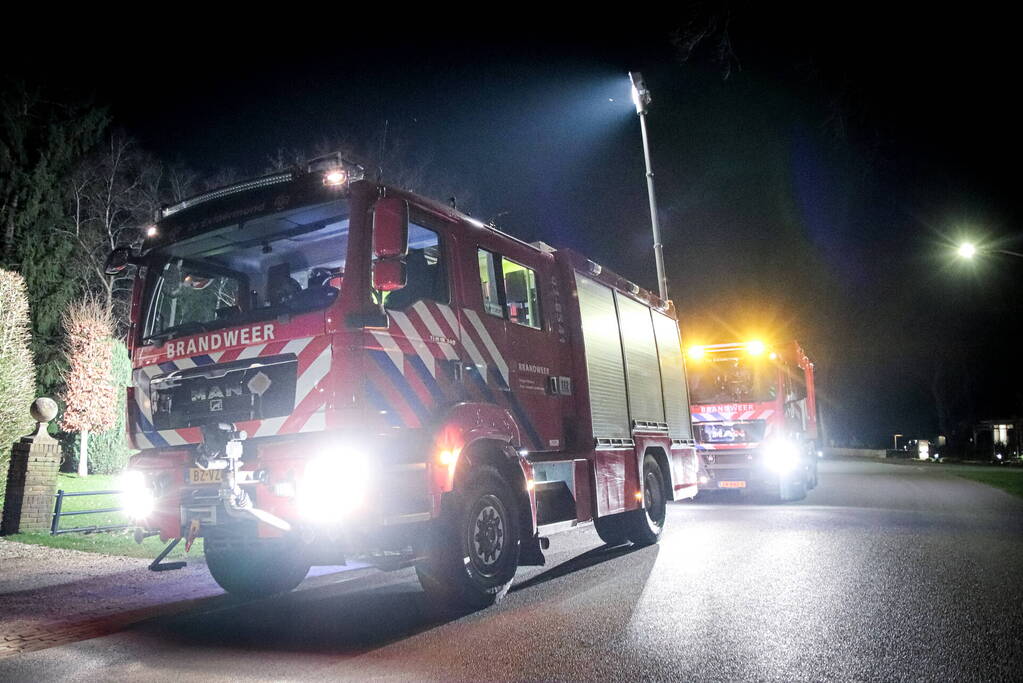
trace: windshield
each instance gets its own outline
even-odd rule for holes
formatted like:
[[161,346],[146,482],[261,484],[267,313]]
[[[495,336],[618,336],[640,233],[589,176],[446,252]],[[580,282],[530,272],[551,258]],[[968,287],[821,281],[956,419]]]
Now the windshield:
[[776,369],[774,365],[763,361],[751,361],[736,359],[720,359],[687,364],[687,374],[689,378],[691,401],[698,404],[771,401],[775,399],[777,386]]
[[151,255],[150,264],[154,271],[147,285],[144,343],[269,318],[284,313],[295,313],[325,307],[340,294],[344,276],[349,226],[347,201],[339,200],[317,205],[304,207],[218,228],[171,245]]

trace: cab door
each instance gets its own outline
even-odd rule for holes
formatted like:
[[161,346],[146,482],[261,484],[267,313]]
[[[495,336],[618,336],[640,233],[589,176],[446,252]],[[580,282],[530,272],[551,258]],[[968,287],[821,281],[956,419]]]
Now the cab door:
[[417,214],[413,208],[409,225],[409,248],[405,259],[406,284],[403,288],[389,292],[373,292],[374,297],[382,304],[387,317],[387,328],[367,330],[366,346],[368,354],[364,382],[367,398],[374,409],[393,427],[420,427],[430,422],[437,413],[465,398],[458,371],[457,331],[450,305],[452,291],[452,242],[447,226]]
[[472,275],[467,280],[467,290],[475,290],[475,295],[461,312],[463,343],[471,354],[474,344],[487,367],[487,385],[496,402],[507,407],[522,429],[523,446],[533,451],[557,451],[564,447],[564,422],[560,397],[569,392],[561,360],[562,347],[551,323],[553,311],[545,311],[545,305],[553,307],[553,297],[548,283],[543,282],[544,272],[553,272],[552,258],[532,248],[494,238],[481,240],[473,251]]

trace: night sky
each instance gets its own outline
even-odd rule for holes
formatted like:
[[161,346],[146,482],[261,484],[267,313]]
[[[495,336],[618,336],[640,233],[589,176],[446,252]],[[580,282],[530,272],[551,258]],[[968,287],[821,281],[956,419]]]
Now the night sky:
[[[1023,414],[1014,319],[1019,315],[1023,259],[991,255],[968,265],[954,259],[950,248],[962,235],[1002,249],[1021,249],[1017,161],[1020,151],[1018,58],[1012,20],[975,3],[952,14],[932,10],[893,14],[890,5],[780,13],[744,3],[702,3],[666,17],[615,16],[596,29],[587,22],[496,18],[476,26],[462,25],[465,15],[423,23],[378,17],[375,31],[337,9],[317,20],[275,19],[259,33],[219,24],[214,28],[141,29],[84,42],[81,27],[42,50],[7,44],[3,54],[5,72],[108,104],[116,123],[166,161],[180,161],[209,175],[229,166],[248,176],[261,173],[278,147],[311,149],[325,140],[342,140],[375,155],[387,130],[385,178],[410,168],[419,172],[426,190],[522,238],[573,248],[656,291],[639,125],[629,97],[628,70],[642,70],[654,97],[648,120],[671,294],[680,308],[687,344],[745,337],[798,338],[818,364],[826,420],[834,440],[884,444],[894,431],[925,439],[969,420]],[[688,55],[678,40],[704,28],[708,35]],[[940,426],[935,401],[936,387],[953,415]]]

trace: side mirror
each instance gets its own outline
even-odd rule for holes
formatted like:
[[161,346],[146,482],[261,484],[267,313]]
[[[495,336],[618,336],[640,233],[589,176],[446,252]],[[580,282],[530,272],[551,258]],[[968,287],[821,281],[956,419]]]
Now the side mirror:
[[386,197],[377,201],[374,208],[373,223],[373,254],[375,259],[400,259],[407,255],[408,247],[409,203],[403,199],[390,197]]
[[104,268],[104,272],[108,275],[117,275],[123,272],[132,262],[132,255],[131,250],[127,247],[120,247],[113,250],[107,257]]
[[405,263],[397,258],[375,261],[372,268],[372,285],[375,290],[386,292],[395,291],[404,288],[407,282],[407,273]]

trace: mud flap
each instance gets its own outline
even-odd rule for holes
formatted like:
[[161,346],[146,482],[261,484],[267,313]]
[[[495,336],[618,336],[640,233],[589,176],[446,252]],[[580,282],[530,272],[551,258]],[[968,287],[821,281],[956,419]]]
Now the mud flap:
[[542,538],[537,534],[526,540],[521,543],[519,551],[519,566],[545,566],[545,558],[542,551],[548,545],[544,543],[547,538]]

